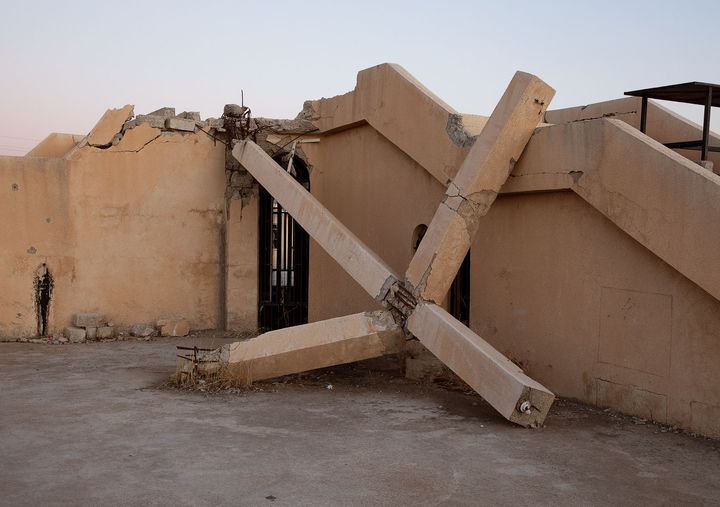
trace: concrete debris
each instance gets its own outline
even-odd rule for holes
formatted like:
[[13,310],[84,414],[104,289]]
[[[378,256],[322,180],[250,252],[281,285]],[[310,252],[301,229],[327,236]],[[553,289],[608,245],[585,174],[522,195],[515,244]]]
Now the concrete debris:
[[152,326],[148,324],[136,324],[131,327],[130,333],[132,336],[139,337],[148,337],[152,336],[156,333],[156,329]]
[[165,121],[165,129],[177,130],[181,131],[194,132],[196,127],[195,120],[182,118],[167,118]]
[[[405,280],[400,279],[385,262],[363,243],[258,145],[246,139],[234,145],[232,154],[241,164],[295,219],[307,232],[371,297],[384,306],[399,335],[413,335],[450,369],[467,383],[507,419],[524,427],[535,427],[542,424],[554,399],[553,393],[527,376],[524,372],[469,328],[434,303],[443,300],[472,242],[478,217],[486,213],[542,117],[555,91],[535,76],[518,71],[450,184],[446,195],[455,205],[441,202],[408,268]],[[373,344],[367,329],[355,329],[363,317],[352,316],[341,319],[331,319],[293,328],[293,349],[288,348],[288,337],[282,333],[266,333],[252,340],[231,345],[223,359],[230,373],[245,381],[307,370],[308,364],[299,364],[306,354],[303,350],[312,346],[318,356],[320,346],[328,350],[322,355],[330,356],[332,341],[337,340],[339,323],[346,324],[346,341],[355,340],[359,349],[368,354]],[[292,128],[304,120],[272,123],[258,118],[257,127],[271,130],[282,126]],[[277,342],[284,347],[274,354],[293,364],[292,372],[282,368],[270,349]],[[263,350],[256,362],[263,361],[263,369],[252,370],[251,347]],[[334,354],[331,365],[349,361],[351,355]],[[312,341],[303,336],[303,331],[312,334]]]
[[155,111],[148,113],[148,116],[152,116],[166,118],[170,118],[176,116],[174,107],[164,107]]
[[187,336],[190,331],[190,327],[188,321],[184,319],[159,319],[156,324],[160,331],[161,336],[180,337]]
[[265,118],[259,117],[252,120],[256,129],[281,134],[304,134],[317,131],[318,129],[314,124],[307,120],[301,118],[290,120]]
[[148,115],[138,115],[135,119],[136,124],[146,123],[150,125],[150,127],[157,128],[164,128],[166,118],[162,116]]
[[222,129],[224,123],[222,119],[214,118],[207,118],[205,121],[206,125],[211,128],[218,129]]
[[86,330],[81,328],[75,327],[66,327],[64,331],[64,335],[70,342],[75,343],[81,343],[86,341]]
[[227,117],[240,118],[249,108],[235,104],[226,104],[223,111],[223,115]]
[[189,112],[185,111],[177,115],[177,118],[188,119],[195,120],[193,121],[199,122],[201,121],[201,117],[199,112]]
[[98,328],[96,327],[87,327],[85,328],[86,332],[86,339],[89,340],[94,340],[97,338],[97,334]]
[[96,327],[96,328],[104,325],[105,321],[105,316],[102,314],[94,312],[86,312],[84,313],[79,313],[75,314],[73,321],[74,326],[79,328]]
[[87,143],[91,146],[103,148],[110,146],[116,134],[120,132],[124,125],[133,115],[133,105],[127,105],[119,109],[109,109],[101,118],[87,137]]

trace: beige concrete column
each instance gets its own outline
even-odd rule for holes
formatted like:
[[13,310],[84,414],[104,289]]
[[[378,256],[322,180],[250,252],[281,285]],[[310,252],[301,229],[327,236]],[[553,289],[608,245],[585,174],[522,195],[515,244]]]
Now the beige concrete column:
[[231,375],[244,383],[331,366],[353,362],[399,352],[405,340],[402,330],[395,323],[388,311],[376,311],[350,315],[338,318],[268,332],[250,340],[229,344],[221,350],[221,363],[226,365]]
[[523,72],[517,72],[467,156],[454,179],[449,186],[444,199],[433,218],[423,239],[406,272],[406,279],[412,286],[417,297],[438,303],[443,300],[469,248],[477,228],[477,220],[486,214],[523,151],[534,130],[542,120],[546,109],[554,94],[554,90],[537,77]]
[[505,417],[511,421],[524,426],[533,426],[542,424],[554,399],[554,395],[544,387],[524,374],[522,370],[475,333],[438,306],[433,304],[420,304],[409,318],[407,324],[409,330],[435,355]]
[[243,166],[288,212],[329,255],[335,260],[374,298],[378,301],[382,300],[389,287],[397,278],[388,265],[370,249],[334,216],[313,196],[255,143],[248,141],[240,141],[233,150],[233,155]]

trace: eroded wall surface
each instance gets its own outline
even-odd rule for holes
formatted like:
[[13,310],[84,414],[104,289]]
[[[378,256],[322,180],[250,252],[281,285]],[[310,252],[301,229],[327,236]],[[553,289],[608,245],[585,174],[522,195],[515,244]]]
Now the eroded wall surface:
[[[222,269],[219,262],[222,222],[225,203],[225,147],[202,132],[163,132],[144,124],[128,131],[120,142],[104,150],[87,145],[74,149],[67,158],[0,157],[0,237],[0,277],[4,286],[0,294],[0,336],[27,337],[38,334],[34,281],[35,272],[45,263],[55,279],[50,309],[49,334],[57,333],[70,324],[74,312],[101,311],[119,327],[141,322],[154,323],[158,318],[185,317],[193,329],[219,328]],[[227,313],[230,325],[244,329],[256,328],[257,242],[257,199],[247,198],[244,211],[240,200],[232,200],[227,225],[232,244],[227,259],[229,283]]]

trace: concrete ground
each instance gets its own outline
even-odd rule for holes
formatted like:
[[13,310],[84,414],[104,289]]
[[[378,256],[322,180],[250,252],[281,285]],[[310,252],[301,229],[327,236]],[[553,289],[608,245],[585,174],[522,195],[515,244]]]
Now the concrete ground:
[[265,383],[253,390],[209,395],[160,386],[174,370],[175,343],[195,343],[188,339],[161,339],[149,342],[123,342],[66,346],[0,343],[0,505],[364,505],[559,505],[716,504],[720,501],[720,442],[667,432],[662,428],[569,402],[557,402],[543,429],[531,430],[511,426],[474,395],[406,381],[393,372],[345,367],[285,383]]

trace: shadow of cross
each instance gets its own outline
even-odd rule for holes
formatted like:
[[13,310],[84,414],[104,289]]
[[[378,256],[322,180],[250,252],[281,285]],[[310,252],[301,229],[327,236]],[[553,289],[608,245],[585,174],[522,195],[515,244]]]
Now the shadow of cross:
[[443,300],[467,253],[479,225],[479,219],[487,213],[541,119],[555,91],[534,75],[517,71],[452,181],[402,279],[385,262],[328,211],[322,204],[276,163],[258,146],[247,139],[234,145],[233,155],[333,259],[386,310],[357,314],[269,332],[247,341],[226,345],[220,352],[221,360],[233,374],[247,382],[365,359],[399,351],[408,334],[413,335],[507,419],[523,426],[542,425],[555,395],[527,375],[488,343],[438,305]]

